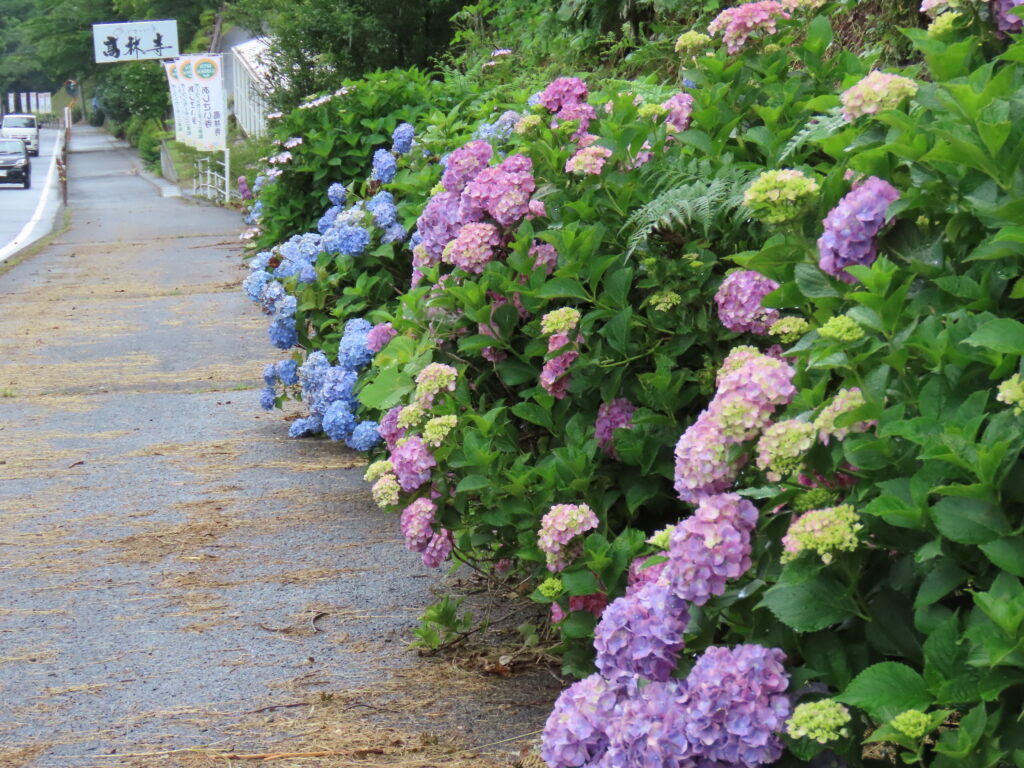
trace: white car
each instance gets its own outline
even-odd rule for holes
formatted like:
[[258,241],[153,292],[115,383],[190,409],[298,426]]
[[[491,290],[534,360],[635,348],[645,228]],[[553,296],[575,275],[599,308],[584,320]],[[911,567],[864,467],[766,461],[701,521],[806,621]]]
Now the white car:
[[0,126],[0,138],[17,138],[23,141],[30,155],[38,156],[40,147],[40,133],[36,116],[31,114],[8,114],[3,116]]

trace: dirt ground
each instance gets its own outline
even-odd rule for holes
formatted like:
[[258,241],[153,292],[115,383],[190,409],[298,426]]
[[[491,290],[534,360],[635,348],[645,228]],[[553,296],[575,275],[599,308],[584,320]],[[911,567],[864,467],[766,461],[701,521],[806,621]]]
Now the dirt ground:
[[[265,414],[256,407],[261,367],[284,356],[266,341],[267,320],[242,294],[238,212],[163,197],[138,172],[134,155],[95,129],[82,129],[72,141],[70,228],[0,277],[0,767],[273,766],[504,766],[533,744],[562,682],[519,643],[515,631],[490,633],[482,647],[447,658],[424,658],[408,648],[412,629],[443,578],[403,548],[397,518],[376,510],[361,479],[363,457],[327,440],[290,441],[281,412]],[[477,612],[506,616],[509,627],[533,615],[535,608],[493,588],[473,598]],[[449,589],[479,591],[477,584],[454,580]]]

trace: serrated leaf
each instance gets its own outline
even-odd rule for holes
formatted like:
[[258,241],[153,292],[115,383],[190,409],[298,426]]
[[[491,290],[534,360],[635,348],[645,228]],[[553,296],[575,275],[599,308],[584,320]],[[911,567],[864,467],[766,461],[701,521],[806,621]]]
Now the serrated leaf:
[[796,282],[802,294],[808,298],[821,298],[838,297],[839,294],[819,267],[809,264],[797,264],[795,268],[795,276]]
[[818,631],[841,621],[853,613],[848,598],[842,595],[842,588],[833,578],[822,572],[806,580],[789,582],[784,579],[768,590],[758,606],[766,607],[783,623],[797,631],[806,632]]
[[974,346],[990,349],[994,351],[1006,354],[1024,354],[1024,324],[1016,320],[1004,317],[995,319],[982,326],[964,340],[964,343]]
[[475,491],[490,487],[493,483],[492,479],[483,475],[468,475],[459,482],[456,488],[456,493],[463,493]]
[[898,662],[882,662],[869,667],[852,680],[844,692],[835,698],[841,702],[855,706],[866,712],[877,722],[887,722],[897,715],[909,709],[925,710],[934,702],[923,678],[911,668]]
[[992,563],[1014,575],[1024,578],[1024,537],[1016,536],[997,539],[980,545],[981,549]]

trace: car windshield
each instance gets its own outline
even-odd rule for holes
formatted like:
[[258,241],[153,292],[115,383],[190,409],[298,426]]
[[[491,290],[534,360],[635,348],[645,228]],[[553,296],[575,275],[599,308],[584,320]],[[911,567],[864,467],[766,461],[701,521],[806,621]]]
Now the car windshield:
[[35,128],[35,118],[31,117],[24,117],[8,116],[3,119],[3,127],[10,128]]
[[21,141],[16,139],[14,140],[0,140],[0,154],[24,154],[25,150],[24,145]]

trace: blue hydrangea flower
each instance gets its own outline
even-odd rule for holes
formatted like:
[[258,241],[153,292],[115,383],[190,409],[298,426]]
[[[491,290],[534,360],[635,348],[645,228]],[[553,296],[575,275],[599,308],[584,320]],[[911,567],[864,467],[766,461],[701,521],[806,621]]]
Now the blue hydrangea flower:
[[315,282],[317,278],[317,274],[315,269],[311,263],[304,263],[299,273],[299,282],[306,284]]
[[276,384],[277,376],[275,364],[271,363],[266,365],[263,371],[263,378],[264,384],[268,387],[272,387]]
[[346,333],[342,338],[339,344],[338,357],[339,363],[352,370],[357,370],[368,364],[372,359],[374,354],[368,347],[368,332],[362,333]]
[[323,416],[322,426],[323,430],[332,440],[339,441],[351,436],[356,424],[356,419],[348,402],[341,400],[336,400],[330,404]]
[[318,232],[322,235],[326,233],[334,224],[335,220],[342,209],[340,205],[334,205],[327,209],[318,222],[317,227]]
[[346,440],[346,445],[354,450],[361,451],[368,451],[381,442],[381,437],[378,430],[378,426],[377,422],[371,421],[361,421],[355,427],[352,433]]
[[527,101],[527,105],[532,108],[539,105],[542,93],[538,92],[530,96]]
[[393,181],[397,170],[397,163],[395,157],[390,151],[383,149],[379,149],[375,151],[373,158],[373,171],[370,179],[379,181],[383,183],[389,183]]
[[345,226],[333,231],[337,232],[338,251],[344,254],[353,256],[360,255],[364,251],[370,240],[370,236],[368,232],[365,228],[357,226]]
[[344,205],[347,197],[347,191],[341,183],[335,182],[328,186],[327,195],[330,202],[339,207]]
[[389,226],[381,237],[381,243],[384,244],[401,242],[406,238],[406,230],[401,224],[396,221]]
[[308,402],[312,401],[322,386],[325,376],[331,367],[324,353],[319,349],[308,356],[306,360],[298,369],[297,373],[302,386],[302,399]]
[[296,384],[298,380],[298,366],[295,360],[291,359],[286,359],[277,363],[275,372],[277,377],[283,385],[290,386]]
[[320,417],[312,415],[308,417],[297,419],[290,425],[289,432],[289,436],[293,438],[298,438],[316,435],[322,431],[322,421]]
[[368,333],[374,325],[364,318],[351,318],[346,321],[343,331],[343,335],[352,334],[357,334]]
[[294,346],[298,340],[298,333],[293,324],[286,325],[275,320],[270,326],[268,330],[268,334],[272,345],[279,349],[286,350]]
[[243,282],[243,287],[249,299],[255,302],[260,301],[260,297],[265,287],[271,278],[270,274],[262,270],[258,270],[251,273]]
[[356,406],[356,401],[353,395],[353,391],[358,375],[353,371],[341,366],[333,366],[328,369],[322,379],[318,390],[310,405],[311,412],[324,413],[331,404],[339,401],[344,402],[353,410]]
[[276,393],[273,387],[269,385],[260,390],[259,397],[260,406],[263,410],[268,411],[272,410],[275,406]]
[[416,248],[416,246],[422,243],[423,237],[417,228],[413,233],[410,238],[408,244],[409,249],[411,250]]
[[274,279],[266,282],[260,293],[258,300],[266,311],[270,312],[274,312],[277,304],[286,294],[285,290],[282,284]]
[[266,269],[273,254],[271,251],[264,251],[256,254],[248,263],[250,270],[264,270]]
[[403,122],[397,126],[393,132],[392,137],[393,142],[392,151],[400,154],[404,154],[410,151],[412,146],[415,130],[411,124]]

